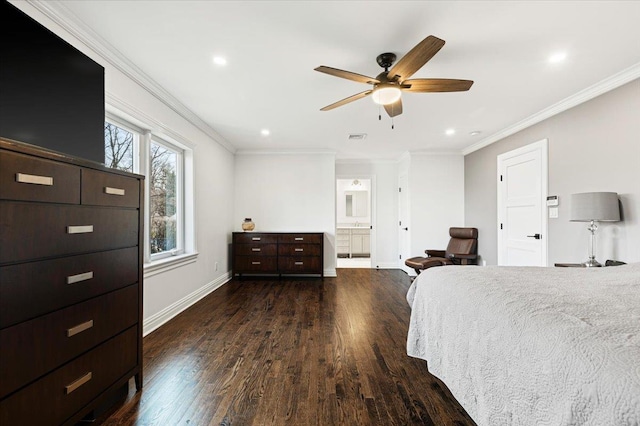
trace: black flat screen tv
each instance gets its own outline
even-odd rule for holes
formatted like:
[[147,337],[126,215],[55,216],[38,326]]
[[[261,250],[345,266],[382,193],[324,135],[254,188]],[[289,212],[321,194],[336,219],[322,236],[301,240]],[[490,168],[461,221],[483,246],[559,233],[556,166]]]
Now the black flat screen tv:
[[5,0],[0,0],[0,136],[36,145],[104,164],[104,68]]

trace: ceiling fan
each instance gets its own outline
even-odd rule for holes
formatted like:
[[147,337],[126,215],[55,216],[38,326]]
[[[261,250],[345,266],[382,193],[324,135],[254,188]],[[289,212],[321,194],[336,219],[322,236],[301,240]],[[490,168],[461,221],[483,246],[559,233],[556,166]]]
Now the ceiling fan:
[[473,80],[445,79],[436,78],[422,79],[407,79],[428,62],[444,45],[445,41],[431,35],[420,42],[394,65],[397,56],[392,53],[382,53],[376,58],[378,64],[385,69],[375,78],[326,66],[319,66],[314,70],[338,77],[362,83],[374,85],[371,89],[356,94],[324,107],[320,111],[327,111],[344,105],[372,94],[373,101],[384,106],[385,110],[390,117],[394,117],[402,113],[402,105],[401,92],[423,93],[432,92],[446,92],[467,91],[473,84]]

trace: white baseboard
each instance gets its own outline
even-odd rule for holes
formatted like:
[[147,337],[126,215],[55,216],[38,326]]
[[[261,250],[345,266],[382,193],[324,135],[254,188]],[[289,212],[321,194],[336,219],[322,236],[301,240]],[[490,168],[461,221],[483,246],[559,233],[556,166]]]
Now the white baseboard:
[[395,262],[383,262],[379,263],[375,266],[374,267],[378,269],[400,269],[397,263]]
[[183,311],[223,285],[231,280],[231,272],[226,273],[181,299],[177,301],[155,314],[143,320],[143,336],[147,335],[161,326]]
[[335,268],[331,269],[324,269],[323,273],[324,277],[337,277],[337,273]]

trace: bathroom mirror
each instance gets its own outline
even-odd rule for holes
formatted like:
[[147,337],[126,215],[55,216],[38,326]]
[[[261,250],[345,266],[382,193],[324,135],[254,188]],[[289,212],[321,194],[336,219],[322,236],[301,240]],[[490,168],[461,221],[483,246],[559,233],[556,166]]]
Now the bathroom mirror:
[[364,217],[368,216],[368,191],[345,191],[346,203],[346,216],[351,217]]

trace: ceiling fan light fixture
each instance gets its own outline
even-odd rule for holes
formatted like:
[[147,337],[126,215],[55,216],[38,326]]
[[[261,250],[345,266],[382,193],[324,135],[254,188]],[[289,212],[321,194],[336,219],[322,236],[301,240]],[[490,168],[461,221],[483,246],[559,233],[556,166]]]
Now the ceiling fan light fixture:
[[372,98],[375,103],[382,105],[387,105],[392,104],[396,102],[400,99],[401,95],[401,90],[397,86],[393,85],[389,85],[379,84],[374,90],[372,94]]

